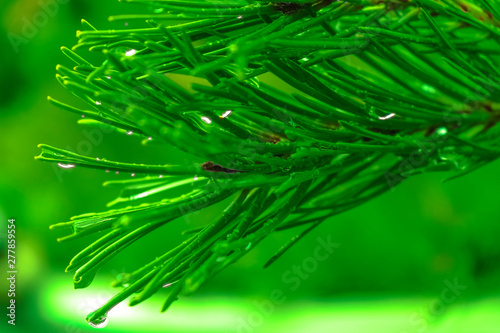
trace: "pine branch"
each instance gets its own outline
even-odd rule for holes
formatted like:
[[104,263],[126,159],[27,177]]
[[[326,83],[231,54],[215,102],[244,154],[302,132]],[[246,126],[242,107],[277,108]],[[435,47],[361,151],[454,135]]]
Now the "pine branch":
[[[271,258],[266,267],[315,227],[328,218],[366,202],[397,185],[411,175],[433,171],[455,171],[454,179],[488,163],[500,156],[500,70],[500,5],[494,0],[388,1],[357,0],[348,2],[320,1],[270,2],[266,1],[150,1],[128,0],[154,9],[147,15],[113,15],[110,20],[147,20],[147,29],[99,30],[82,20],[83,30],[77,32],[78,42],[72,49],[61,48],[76,67],[57,66],[57,79],[68,90],[88,103],[92,110],[83,110],[49,98],[54,105],[82,116],[81,124],[106,126],[170,147],[175,146],[192,156],[192,164],[152,165],[99,159],[44,145],[38,159],[68,167],[80,166],[133,174],[134,179],[106,183],[122,188],[122,194],[108,205],[119,207],[100,213],[84,214],[50,228],[70,228],[70,234],[58,240],[62,241],[104,231],[104,235],[75,256],[66,270],[76,270],[74,281],[76,288],[89,286],[99,268],[119,251],[179,217],[231,198],[232,202],[216,220],[199,229],[187,231],[189,238],[131,273],[118,277],[114,284],[124,289],[86,318],[95,325],[103,321],[111,308],[131,296],[131,306],[142,302],[166,285],[173,289],[162,310],[166,310],[179,295],[189,295],[212,276],[241,257],[272,232],[299,227],[305,228]],[[102,54],[102,63],[93,65],[75,52],[82,47]],[[198,79],[188,90],[168,76],[181,73]],[[271,73],[291,87],[271,86],[260,80],[262,74]],[[169,190],[187,187],[183,196],[164,199]]]

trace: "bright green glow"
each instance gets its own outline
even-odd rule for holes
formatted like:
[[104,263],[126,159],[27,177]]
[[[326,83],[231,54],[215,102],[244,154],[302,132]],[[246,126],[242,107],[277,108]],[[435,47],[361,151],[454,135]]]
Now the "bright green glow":
[[445,135],[449,132],[448,131],[446,127],[441,127],[437,129],[436,132],[439,135]]
[[[107,330],[116,330],[122,332],[166,332],[166,326],[169,332],[221,332],[236,326],[238,318],[246,313],[244,306],[235,306],[234,301],[223,298],[192,298],[191,302],[177,302],[167,314],[160,314],[158,310],[163,302],[163,297],[156,297],[136,307],[129,307],[127,302],[120,303],[109,312]],[[46,318],[52,318],[54,323],[62,323],[70,321],[76,323],[77,327],[87,330],[92,329],[84,319],[88,313],[103,305],[106,300],[115,294],[117,290],[96,281],[92,287],[75,293],[69,286],[67,276],[56,279],[44,289],[41,300],[50,300],[49,304],[40,304],[40,309],[47,311]]]
[[[482,327],[484,332],[494,332],[500,324],[500,318],[497,310],[500,305],[500,298],[493,298],[474,302],[473,307],[460,301],[446,306],[444,314],[435,316],[427,310],[438,298],[373,298],[351,300],[347,299],[329,302],[310,301],[306,302],[290,301],[277,305],[267,314],[262,310],[270,300],[262,298],[244,300],[224,297],[203,298],[193,297],[182,302],[178,302],[165,314],[157,313],[163,301],[163,297],[156,297],[132,309],[125,302],[118,305],[109,312],[107,331],[132,332],[283,332],[293,333],[314,332],[329,332],[324,328],[334,328],[336,332],[348,333],[371,332],[417,332],[426,323],[426,333],[469,333],[473,327]],[[81,318],[114,294],[114,290],[104,284],[96,282],[97,288],[75,292],[68,288],[67,278],[61,277],[45,288],[42,300],[51,300],[49,304],[40,304],[40,309],[47,311],[46,316],[56,323],[72,321],[76,328],[81,328],[87,331],[95,331]],[[413,316],[418,316],[420,321],[417,325]]]
[[429,85],[425,84],[423,84],[422,87],[423,90],[430,93],[436,93],[436,89],[433,87]]

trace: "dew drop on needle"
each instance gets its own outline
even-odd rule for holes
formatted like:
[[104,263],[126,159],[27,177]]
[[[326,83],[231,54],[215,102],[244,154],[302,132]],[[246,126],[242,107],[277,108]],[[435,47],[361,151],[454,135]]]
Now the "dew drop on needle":
[[131,50],[127,50],[125,53],[126,56],[132,56],[136,54],[136,50],[134,49],[129,49]]
[[108,322],[108,318],[106,317],[100,318],[102,320],[96,321],[89,321],[89,325],[95,328],[102,328],[106,327],[106,326]]
[[58,167],[59,167],[63,169],[70,169],[75,168],[75,165],[73,164],[68,164],[58,163]]
[[212,122],[213,121],[209,118],[205,116],[202,116],[201,119],[202,121],[208,124],[211,124]]
[[395,116],[395,113],[391,113],[385,116],[379,116],[379,119],[382,120],[386,120],[391,118]]

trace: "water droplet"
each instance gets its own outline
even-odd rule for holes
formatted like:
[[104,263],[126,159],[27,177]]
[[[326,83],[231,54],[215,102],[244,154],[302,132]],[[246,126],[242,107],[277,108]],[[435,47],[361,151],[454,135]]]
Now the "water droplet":
[[68,164],[58,163],[58,167],[59,167],[63,169],[70,169],[75,168],[75,165],[73,164]]
[[152,140],[152,137],[148,137],[148,140]]
[[108,319],[105,315],[104,317],[102,317],[97,320],[93,321],[89,321],[89,325],[95,328],[103,328],[107,325],[108,321]]
[[125,52],[126,57],[127,56],[132,56],[136,54],[136,50],[135,49],[131,49]]
[[160,173],[159,178],[163,178],[163,174],[162,176]]
[[100,161],[100,157],[99,159],[97,156],[96,161]]
[[111,79],[111,76],[106,76],[107,79]]
[[173,284],[171,283],[167,283],[163,285],[163,288],[167,288],[171,286]]
[[85,115],[82,115],[81,118],[85,118]]
[[198,180],[198,176],[194,176],[194,179],[195,181]]
[[243,18],[243,15],[237,15],[239,16],[236,18],[241,19]]
[[436,128],[436,132],[437,134],[442,136],[447,134],[448,132],[447,128],[445,127],[441,127],[437,129]]
[[132,172],[131,177],[135,177],[135,173],[133,173]]
[[202,116],[201,119],[202,121],[208,124],[211,124],[212,122],[213,121],[209,118],[205,116]]
[[391,113],[385,116],[379,116],[378,118],[381,120],[386,120],[391,118],[395,116],[397,114],[393,113]]
[[251,248],[252,244],[251,242],[249,243],[248,244],[245,249],[245,250],[249,250]]
[[126,23],[123,25],[128,26],[128,22],[124,22]]
[[301,59],[301,60],[305,62],[309,61],[309,58],[305,57]]
[[101,101],[96,101],[96,105],[101,105]]
[[118,175],[119,173],[119,171],[116,171],[115,174]]
[[164,10],[164,8],[157,8],[159,9],[155,9],[154,12],[157,13],[162,13]]
[[221,118],[227,118],[230,114],[231,116],[232,110],[226,110],[221,116]]
[[107,173],[109,173],[109,170],[104,171]]
[[133,131],[129,130],[131,131],[127,131],[126,134],[128,135],[132,135],[133,133]]

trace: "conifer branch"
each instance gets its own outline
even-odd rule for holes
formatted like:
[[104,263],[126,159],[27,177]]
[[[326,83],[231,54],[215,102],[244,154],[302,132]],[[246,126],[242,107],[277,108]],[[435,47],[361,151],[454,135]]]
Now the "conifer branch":
[[[38,159],[66,166],[81,166],[135,174],[135,179],[106,183],[124,188],[121,196],[110,204],[118,208],[79,216],[51,227],[71,229],[61,241],[104,231],[97,240],[77,254],[66,270],[76,270],[74,281],[76,288],[88,286],[101,266],[113,256],[151,232],[161,232],[171,220],[231,198],[232,202],[215,221],[207,221],[207,226],[186,232],[187,239],[158,252],[150,263],[138,263],[135,271],[117,278],[114,285],[124,288],[106,304],[86,317],[91,323],[100,323],[112,307],[130,297],[132,306],[144,301],[167,284],[173,289],[162,310],[166,310],[179,295],[190,295],[214,274],[240,258],[270,233],[299,227],[298,235],[271,257],[266,267],[324,220],[359,205],[396,186],[411,175],[433,171],[454,171],[454,179],[495,160],[500,154],[500,46],[500,4],[495,0],[325,1],[272,2],[243,0],[211,1],[126,0],[153,8],[149,14],[111,16],[110,20],[146,20],[148,27],[136,29],[100,30],[82,20],[83,30],[77,32],[78,42],[73,48],[61,48],[75,67],[57,66],[57,79],[67,89],[90,105],[91,110],[83,110],[49,98],[54,105],[87,118],[84,124],[101,124],[163,144],[166,148],[175,146],[192,156],[192,164],[158,165],[101,160],[42,144]],[[103,54],[101,63],[91,63],[76,53],[83,48]],[[183,74],[199,79],[187,90],[168,74]],[[270,73],[288,85],[274,86],[261,82],[261,74]],[[163,196],[171,190],[187,186],[184,196],[167,199]]]

